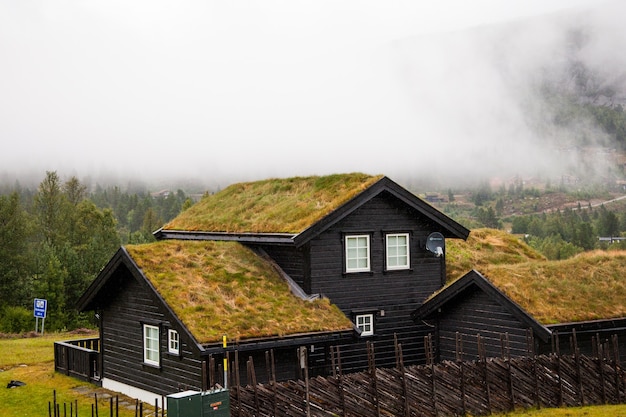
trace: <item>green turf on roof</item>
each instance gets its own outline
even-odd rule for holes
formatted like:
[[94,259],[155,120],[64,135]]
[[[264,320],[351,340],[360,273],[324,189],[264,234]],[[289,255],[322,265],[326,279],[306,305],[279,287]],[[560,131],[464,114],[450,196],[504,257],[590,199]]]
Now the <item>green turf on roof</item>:
[[167,230],[172,230],[253,233],[299,233],[324,217],[383,177],[356,173],[324,176],[298,177],[283,179],[271,179],[254,182],[234,184],[213,195],[207,196],[163,227]]
[[488,229],[473,230],[467,241],[452,239],[447,242],[446,257],[446,267],[453,281],[471,269],[475,269],[542,324],[550,324],[625,317],[626,313],[626,251],[597,251],[581,254],[569,259],[557,261],[548,261],[517,237],[503,231]]
[[283,336],[302,333],[345,330],[352,329],[352,323],[338,308],[325,299],[309,302],[296,297],[290,291],[287,284],[271,265],[242,245],[236,242],[184,241],[167,240],[148,244],[127,246],[126,250],[161,296],[194,336],[199,343],[219,342],[224,334],[231,340],[242,340],[261,337]]

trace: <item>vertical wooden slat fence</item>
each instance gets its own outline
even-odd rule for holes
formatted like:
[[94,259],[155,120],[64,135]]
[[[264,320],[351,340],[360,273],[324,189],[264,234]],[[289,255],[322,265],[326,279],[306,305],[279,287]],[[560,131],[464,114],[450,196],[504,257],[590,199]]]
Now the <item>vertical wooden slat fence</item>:
[[[573,406],[612,403],[620,403],[626,400],[625,383],[626,374],[620,366],[616,336],[602,345],[596,337],[596,350],[600,356],[586,356],[573,349],[571,354],[560,354],[558,338],[554,343],[554,354],[535,355],[532,336],[528,337],[528,357],[510,357],[508,335],[502,337],[502,357],[487,359],[481,336],[476,335],[478,357],[473,360],[463,360],[463,339],[457,339],[457,360],[435,363],[431,336],[424,338],[427,364],[405,367],[402,358],[402,345],[396,342],[396,367],[391,369],[376,368],[374,345],[367,345],[370,366],[366,371],[342,375],[339,350],[335,347],[330,349],[332,376],[282,382],[278,382],[272,377],[269,383],[231,389],[231,417],[264,416],[335,416],[352,417],[461,415],[468,413],[476,416],[507,412],[519,408]],[[254,372],[254,367],[248,365],[249,372]],[[572,343],[576,346],[575,334]]]
[[78,378],[82,380],[94,382],[98,381],[100,375],[99,364],[99,338],[91,338],[65,342],[54,342],[55,371]]

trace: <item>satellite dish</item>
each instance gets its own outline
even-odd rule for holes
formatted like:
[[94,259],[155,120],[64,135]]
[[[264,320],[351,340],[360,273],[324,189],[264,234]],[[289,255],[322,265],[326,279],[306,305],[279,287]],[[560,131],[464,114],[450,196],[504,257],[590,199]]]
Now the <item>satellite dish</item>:
[[441,233],[437,232],[433,232],[427,237],[426,246],[427,250],[433,253],[438,257],[442,256],[444,254],[445,244],[445,238]]

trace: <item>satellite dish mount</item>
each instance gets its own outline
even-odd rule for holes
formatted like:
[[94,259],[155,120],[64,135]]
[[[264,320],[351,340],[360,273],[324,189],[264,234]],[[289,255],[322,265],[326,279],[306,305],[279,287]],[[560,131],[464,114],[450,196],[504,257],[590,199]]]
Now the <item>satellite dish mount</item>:
[[431,252],[435,254],[436,257],[440,257],[444,255],[445,245],[445,238],[441,233],[437,232],[432,232],[434,233],[429,234],[427,238],[426,245],[426,249]]

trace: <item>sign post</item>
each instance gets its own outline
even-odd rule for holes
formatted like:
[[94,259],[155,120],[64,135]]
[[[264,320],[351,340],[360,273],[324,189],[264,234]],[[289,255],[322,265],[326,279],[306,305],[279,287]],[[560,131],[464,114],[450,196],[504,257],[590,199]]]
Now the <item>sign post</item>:
[[35,331],[37,334],[39,325],[38,322],[40,317],[42,319],[41,332],[43,336],[44,331],[46,314],[47,310],[47,299],[37,299],[37,297],[34,301],[34,316],[36,319],[36,324]]

